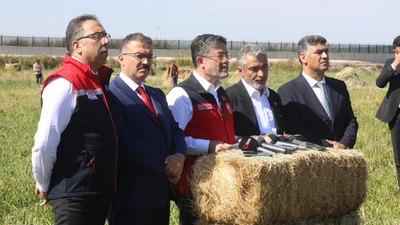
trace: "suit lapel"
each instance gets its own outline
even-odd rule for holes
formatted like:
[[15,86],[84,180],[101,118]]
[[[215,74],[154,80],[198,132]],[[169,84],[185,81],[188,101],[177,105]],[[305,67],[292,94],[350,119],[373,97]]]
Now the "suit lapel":
[[[151,112],[145,104],[137,94],[137,93],[130,88],[118,75],[115,79],[116,85],[116,86],[120,88],[121,92],[128,97],[128,99],[132,100],[132,102],[138,106],[140,106],[139,108],[149,117],[154,121],[157,122],[155,118],[153,117]],[[158,112],[157,110],[156,108],[156,112]]]
[[[312,88],[302,74],[300,74],[297,79],[300,82],[299,87],[302,89],[298,89],[301,91],[299,92],[304,92],[304,96],[308,97],[304,100],[307,102],[308,107],[310,107],[312,111],[316,112],[320,117],[330,120],[330,119],[324,109],[318,98]],[[302,91],[303,87],[305,87],[304,90],[303,89]]]
[[253,105],[252,106],[252,101],[246,89],[241,81],[238,84],[240,97],[240,101],[243,105],[243,107],[247,115],[250,119],[257,127],[257,129],[259,125],[258,124]]

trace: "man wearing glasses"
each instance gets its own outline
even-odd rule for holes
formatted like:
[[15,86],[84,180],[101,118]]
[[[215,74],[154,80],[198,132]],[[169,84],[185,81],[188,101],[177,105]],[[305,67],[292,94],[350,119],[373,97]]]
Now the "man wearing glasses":
[[42,94],[42,108],[34,145],[32,149],[32,159],[33,173],[36,183],[35,194],[42,197],[41,207],[49,203],[52,207],[55,218],[55,224],[94,225],[103,225],[108,211],[109,200],[116,190],[116,163],[117,157],[116,142],[116,133],[108,104],[107,91],[110,77],[113,71],[104,65],[107,61],[109,37],[95,15],[82,15],[71,20],[68,25],[66,32],[67,53],[63,60],[63,65],[44,80]]
[[167,96],[167,100],[170,108],[181,129],[185,132],[185,139],[187,147],[187,157],[183,171],[175,192],[175,201],[180,211],[180,224],[186,225],[191,224],[195,224],[197,218],[194,212],[191,203],[192,198],[189,190],[188,181],[191,177],[192,166],[199,156],[208,153],[214,153],[230,149],[232,144],[235,142],[234,135],[233,116],[228,97],[221,85],[220,79],[228,77],[229,56],[226,46],[226,39],[222,36],[210,34],[204,34],[196,37],[191,45],[192,60],[196,68],[188,79],[180,83],[169,92]]
[[168,225],[170,210],[169,185],[178,181],[180,177],[184,163],[186,146],[183,132],[179,127],[168,107],[165,95],[160,89],[144,85],[145,80],[150,72],[153,58],[152,49],[152,39],[140,33],[135,33],[129,35],[122,40],[120,52],[118,59],[122,72],[110,83],[111,101],[112,107],[119,138],[120,157],[118,167],[118,190],[111,204],[109,220],[110,225],[134,224],[147,225]]

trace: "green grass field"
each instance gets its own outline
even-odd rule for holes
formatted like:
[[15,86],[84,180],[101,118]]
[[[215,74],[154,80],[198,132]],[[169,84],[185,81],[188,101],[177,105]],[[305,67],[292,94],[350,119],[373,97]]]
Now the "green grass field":
[[[9,72],[0,71],[0,224],[27,224],[40,225],[53,223],[52,214],[49,206],[45,207],[39,207],[40,199],[34,195],[34,183],[31,171],[31,150],[40,112],[40,86],[35,83],[34,76],[31,71]],[[398,189],[389,134],[387,124],[382,123],[375,118],[376,111],[386,91],[375,87],[375,79],[379,74],[380,70],[373,67],[356,68],[359,79],[366,82],[368,86],[350,88],[352,104],[359,123],[359,129],[357,141],[355,148],[364,153],[367,159],[369,176],[367,183],[368,189],[368,195],[359,212],[363,224],[400,224],[400,194]],[[285,63],[277,63],[271,66],[270,69],[268,85],[275,90],[282,84],[298,75],[300,69],[293,60]],[[171,84],[166,80],[163,68],[157,68],[155,76],[149,76],[146,84],[162,88],[165,92],[171,88]],[[230,77],[223,81],[225,87],[234,83],[240,78],[232,70]],[[171,224],[177,224],[177,213],[176,208],[172,206]],[[335,76],[337,69],[333,69],[327,72],[328,75]],[[44,71],[45,76],[51,71]]]

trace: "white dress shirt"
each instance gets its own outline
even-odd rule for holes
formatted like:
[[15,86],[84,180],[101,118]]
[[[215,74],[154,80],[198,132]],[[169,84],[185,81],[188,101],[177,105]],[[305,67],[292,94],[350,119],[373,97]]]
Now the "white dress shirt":
[[[179,87],[174,87],[167,95],[167,101],[170,109],[175,119],[179,124],[179,126],[183,131],[192,118],[193,109],[191,100],[188,94],[183,88]],[[190,136],[186,136],[185,141],[187,145],[187,154],[192,155],[196,155],[200,154],[207,153],[210,140],[194,138]],[[193,71],[194,76],[200,83],[203,88],[208,92],[213,95],[220,108],[220,104],[218,98],[217,90],[221,87],[221,82],[218,80],[215,86],[206,80],[197,73]]]
[[[315,86],[317,85],[316,84],[320,81],[318,81],[312,78],[303,71],[302,74],[303,76],[309,84],[312,89],[317,97],[320,95],[317,93],[319,88]],[[322,78],[321,82],[326,85],[325,78],[324,76],[323,79]]]
[[35,135],[35,142],[32,151],[32,160],[33,174],[36,181],[36,187],[43,192],[47,192],[50,182],[53,166],[56,160],[57,150],[60,140],[60,136],[67,126],[69,122],[76,105],[76,93],[73,88],[71,83],[67,80],[61,77],[55,77],[54,79],[50,80],[43,91],[42,96],[43,103],[37,131]]
[[270,93],[268,88],[264,87],[262,96],[258,90],[251,86],[242,79],[241,80],[249,95],[252,102],[253,108],[257,118],[258,124],[261,134],[269,133],[270,134],[277,134],[277,131],[272,110],[268,99]]

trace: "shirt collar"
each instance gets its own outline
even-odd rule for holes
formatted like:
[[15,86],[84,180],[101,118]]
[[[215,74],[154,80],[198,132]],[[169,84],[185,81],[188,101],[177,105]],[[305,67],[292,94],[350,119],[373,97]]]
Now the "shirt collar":
[[[303,78],[304,77],[311,87],[314,87],[319,81],[316,80],[312,78],[307,74],[303,71],[302,74]],[[325,76],[324,76],[321,81],[324,84],[326,84],[325,80]]]
[[216,91],[223,85],[221,83],[220,80],[217,81],[215,86],[209,82],[201,76],[195,71],[193,71],[193,74],[195,77],[199,82],[204,89],[208,92],[213,89]]
[[140,84],[138,84],[131,79],[129,77],[122,73],[119,74],[119,75],[122,80],[134,91],[136,91],[136,89],[140,86],[141,86],[145,89],[143,82]]
[[[242,82],[250,97],[254,95],[256,92],[259,96],[260,94],[260,92],[258,90],[251,86],[246,82],[245,82],[243,78],[242,77],[241,82]],[[265,86],[263,89],[263,95],[266,95],[268,98],[270,93],[269,90],[269,89]]]

